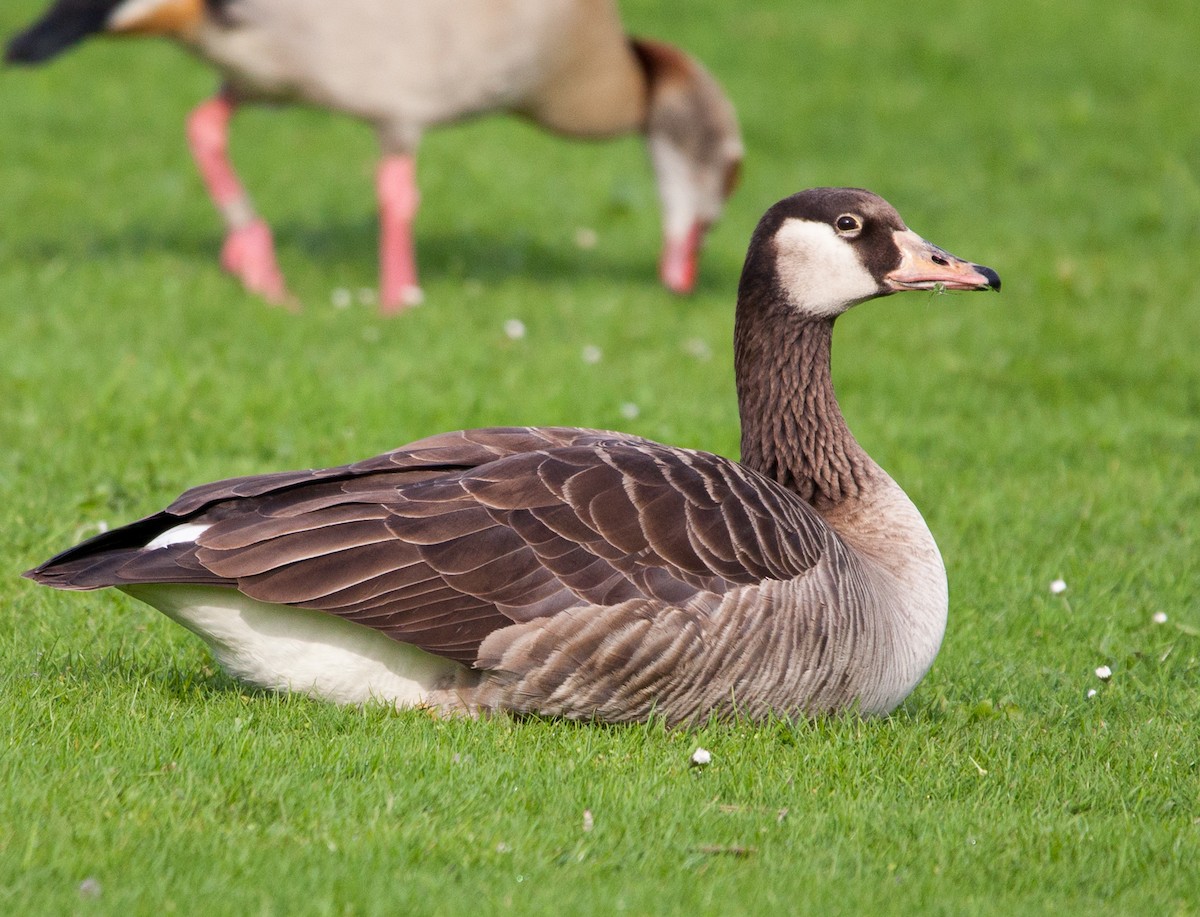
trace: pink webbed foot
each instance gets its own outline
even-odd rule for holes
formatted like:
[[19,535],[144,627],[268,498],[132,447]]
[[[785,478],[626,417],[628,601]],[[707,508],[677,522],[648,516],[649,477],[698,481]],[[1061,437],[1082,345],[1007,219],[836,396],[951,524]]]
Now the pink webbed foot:
[[229,233],[222,248],[221,264],[224,269],[239,279],[248,292],[262,297],[270,303],[294,310],[298,308],[296,302],[287,291],[282,274],[278,268],[270,229],[264,220],[256,219],[251,222]]

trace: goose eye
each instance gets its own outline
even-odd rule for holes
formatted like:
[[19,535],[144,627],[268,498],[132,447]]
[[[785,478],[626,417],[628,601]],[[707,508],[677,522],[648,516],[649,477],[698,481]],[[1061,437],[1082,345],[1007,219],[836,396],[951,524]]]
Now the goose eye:
[[861,224],[858,218],[849,214],[845,214],[838,217],[835,223],[837,230],[843,234],[855,234],[861,230]]

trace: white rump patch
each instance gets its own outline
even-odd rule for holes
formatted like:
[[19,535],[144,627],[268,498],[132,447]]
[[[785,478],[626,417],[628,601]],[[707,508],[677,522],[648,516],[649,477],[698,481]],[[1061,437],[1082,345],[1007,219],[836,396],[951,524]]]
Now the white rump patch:
[[147,551],[166,547],[174,544],[186,542],[193,542],[205,531],[209,528],[211,524],[199,523],[184,523],[163,532],[144,546]]
[[127,0],[112,10],[106,23],[106,29],[113,31],[120,31],[133,27],[141,20],[154,13],[158,8],[172,4],[177,0]]
[[220,666],[232,677],[261,688],[302,693],[339,704],[383,702],[406,708],[423,704],[431,691],[470,681],[464,666],[396,641],[375,630],[324,612],[257,601],[231,588],[173,584],[137,584],[122,590],[159,610],[206,642]]
[[853,244],[837,235],[833,227],[826,223],[793,218],[785,221],[775,235],[778,277],[791,305],[800,313],[816,317],[833,317],[852,306],[884,291],[859,258]]

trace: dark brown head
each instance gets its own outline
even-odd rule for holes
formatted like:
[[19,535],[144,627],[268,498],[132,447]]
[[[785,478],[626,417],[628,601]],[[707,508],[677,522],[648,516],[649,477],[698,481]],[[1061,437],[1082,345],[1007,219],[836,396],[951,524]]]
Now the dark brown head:
[[767,211],[753,234],[739,287],[739,302],[778,305],[808,319],[830,319],[866,300],[905,290],[1000,290],[1000,278],[993,270],[953,256],[909,230],[895,209],[880,196],[858,188],[819,188],[801,192],[781,201]]
[[836,403],[829,358],[835,317],[860,302],[907,289],[999,290],[1001,280],[993,270],[951,256],[908,229],[894,208],[877,195],[858,189],[818,188],[791,196],[769,209],[753,234],[741,280],[735,327],[735,368],[742,425],[742,461],[820,507],[829,507],[863,492],[876,468],[853,438]]

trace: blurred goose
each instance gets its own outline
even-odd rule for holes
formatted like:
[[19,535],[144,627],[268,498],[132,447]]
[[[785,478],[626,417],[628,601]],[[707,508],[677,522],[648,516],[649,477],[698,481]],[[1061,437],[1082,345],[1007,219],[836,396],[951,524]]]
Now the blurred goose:
[[385,313],[420,300],[411,230],[418,206],[414,155],[423,133],[432,126],[495,110],[515,112],[568,137],[601,138],[639,130],[646,135],[661,200],[665,241],[659,270],[664,284],[678,293],[692,290],[701,242],[735,184],[743,149],[733,108],[714,79],[694,59],[669,45],[625,36],[613,0],[340,0],[58,0],[38,22],[9,42],[7,61],[32,64],[47,60],[92,33],[153,34],[173,38],[216,66],[226,79],[222,90],[191,113],[186,132],[199,170],[227,228],[221,263],[249,290],[275,302],[289,301],[267,224],[258,217],[227,156],[228,123],[237,105],[251,101],[296,101],[351,114],[375,126],[384,153],[376,174],[380,219],[380,298]]
[[613,721],[641,720],[656,714],[673,723],[714,715],[812,714],[849,708],[882,715],[900,703],[926,673],[938,651],[947,616],[947,582],[939,552],[917,508],[853,438],[838,409],[829,372],[834,318],[858,302],[904,290],[999,290],[996,272],[949,255],[912,232],[884,199],[857,189],[815,189],[785,199],[766,212],[753,236],[740,283],[735,330],[735,365],[742,429],[742,463],[625,434],[573,428],[485,429],[437,435],[371,459],[336,468],[245,477],[194,488],[160,512],[76,546],[24,575],[47,586],[79,590],[114,586],[156,607],[204,639],[225,671],[253,685],[353,703],[372,701],[470,712],[501,710]]

